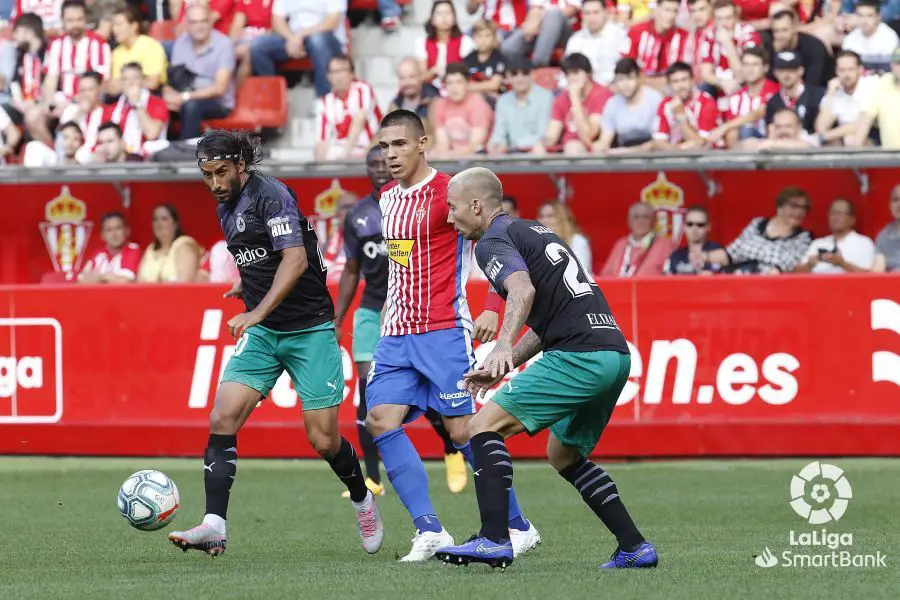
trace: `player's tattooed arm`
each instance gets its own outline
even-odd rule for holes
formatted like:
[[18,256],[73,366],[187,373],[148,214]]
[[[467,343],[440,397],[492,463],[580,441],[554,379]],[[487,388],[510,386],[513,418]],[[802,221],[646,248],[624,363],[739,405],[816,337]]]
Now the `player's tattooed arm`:
[[541,341],[538,335],[533,330],[529,329],[516,344],[513,349],[513,359],[515,367],[522,365],[537,354],[541,349]]
[[530,313],[534,298],[535,291],[527,271],[515,271],[504,279],[503,285],[508,292],[502,327],[495,346],[482,365],[482,369],[490,372],[493,377],[505,375],[515,367],[513,357],[513,345],[524,325]]

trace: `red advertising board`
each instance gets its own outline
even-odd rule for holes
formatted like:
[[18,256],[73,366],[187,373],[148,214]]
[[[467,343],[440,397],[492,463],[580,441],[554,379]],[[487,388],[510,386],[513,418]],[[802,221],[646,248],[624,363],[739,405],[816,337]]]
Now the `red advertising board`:
[[[597,452],[604,456],[791,455],[900,455],[900,276],[815,276],[683,278],[599,281],[632,347],[632,375]],[[12,286],[0,287],[0,454],[196,455],[205,444],[209,414],[219,376],[234,346],[224,324],[242,305],[223,300],[219,286]],[[302,428],[301,403],[285,377],[252,416],[241,436],[241,455],[273,457],[312,456]],[[352,331],[343,331],[345,386],[341,433],[355,441],[356,378],[349,350]],[[410,425],[413,439],[425,455],[437,456],[441,446],[425,422]],[[519,437],[510,445],[518,456],[542,456],[545,437]],[[472,307],[480,310],[487,287],[482,281],[469,286]],[[477,354],[482,358],[490,347],[479,347]]]
[[[836,168],[816,171],[736,171],[703,173],[718,186],[716,194],[710,198],[705,180],[696,172],[587,173],[564,176],[563,186],[583,232],[589,237],[593,251],[595,272],[599,271],[614,241],[627,233],[626,218],[628,206],[641,199],[657,206],[657,228],[678,239],[683,229],[682,216],[686,207],[700,204],[710,209],[713,238],[723,243],[731,242],[753,217],[773,215],[776,192],[787,186],[801,186],[814,200],[805,225],[821,236],[827,233],[827,205],[836,197],[848,198],[857,204],[858,230],[872,237],[890,220],[889,205],[890,188],[900,182],[900,169],[867,169],[868,189],[862,193],[857,171]],[[14,204],[16,210],[6,210],[0,224],[0,284],[37,282],[56,266],[63,270],[100,247],[98,221],[105,212],[123,211],[131,225],[133,240],[144,247],[152,241],[151,222],[153,208],[160,203],[172,203],[179,211],[185,232],[207,249],[222,237],[215,214],[215,203],[198,177],[198,181],[117,183],[29,184],[4,187],[5,199]],[[362,195],[371,191],[365,178],[287,180],[300,200],[300,206],[306,215],[328,218],[342,189]],[[505,191],[519,199],[523,217],[533,218],[540,203],[558,198],[557,182],[547,174],[514,174],[502,176]]]

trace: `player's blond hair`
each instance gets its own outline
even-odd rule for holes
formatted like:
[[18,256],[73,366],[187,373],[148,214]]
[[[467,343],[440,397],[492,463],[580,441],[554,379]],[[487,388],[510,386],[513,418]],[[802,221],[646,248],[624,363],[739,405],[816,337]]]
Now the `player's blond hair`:
[[491,170],[481,167],[473,167],[460,172],[451,178],[449,186],[458,185],[470,193],[475,198],[493,208],[501,206],[503,195],[502,183],[499,179]]

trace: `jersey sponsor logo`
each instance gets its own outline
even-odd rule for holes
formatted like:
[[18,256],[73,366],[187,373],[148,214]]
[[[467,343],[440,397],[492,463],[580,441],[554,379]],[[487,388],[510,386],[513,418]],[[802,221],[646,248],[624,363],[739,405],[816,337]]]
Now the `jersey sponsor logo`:
[[504,265],[499,260],[497,256],[492,256],[487,265],[486,274],[491,281],[493,282],[499,274]]
[[290,227],[289,220],[287,217],[277,217],[269,220],[267,223],[271,230],[272,237],[277,237],[294,233]]
[[263,248],[245,248],[233,254],[237,267],[246,267],[262,263],[267,261],[269,257],[267,249]]
[[[453,400],[466,398],[467,399],[471,397],[471,394],[467,391],[460,391],[452,393],[439,393],[439,398],[445,400]],[[462,403],[457,404],[455,403],[452,405],[455,407],[461,405]]]
[[415,244],[415,240],[410,240],[403,239],[399,240],[387,240],[388,255],[389,259],[406,268],[410,267],[410,258]]
[[596,313],[586,313],[585,315],[592,329],[619,329],[614,317],[610,314]]
[[388,254],[387,244],[383,241],[377,243],[373,241],[369,241],[364,244],[362,249],[365,256],[370,259],[373,259],[380,255],[383,256]]
[[536,225],[529,228],[539,234],[552,234],[556,232],[544,226],[540,225]]

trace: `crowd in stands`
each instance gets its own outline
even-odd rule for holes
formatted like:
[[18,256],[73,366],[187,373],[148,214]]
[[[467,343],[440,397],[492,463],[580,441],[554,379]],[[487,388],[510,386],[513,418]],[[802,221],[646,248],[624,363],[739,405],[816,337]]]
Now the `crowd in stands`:
[[[357,77],[348,44],[348,0],[14,0],[6,39],[0,45],[0,157],[30,166],[146,159],[173,139],[197,138],[206,120],[226,118],[235,108],[235,89],[250,76],[272,76],[292,61],[305,60],[316,91],[317,161],[358,159],[370,144],[383,108],[412,108],[429,121],[435,155],[447,158],[478,154],[598,154],[677,149],[798,149],[828,146],[900,148],[900,0],[657,0],[466,0],[465,11],[478,18],[469,32],[461,29],[451,0],[436,0],[413,55],[396,63],[399,91],[391,107],[380,107],[371,86]],[[395,31],[402,12],[396,0],[378,0],[384,31]],[[109,135],[119,134],[124,151],[111,154],[101,148],[99,129],[109,123]],[[172,39],[155,39],[142,32],[162,21],[172,25]],[[73,154],[70,147],[80,135],[81,145]]]
[[[855,231],[856,215],[854,203],[844,198],[833,199],[828,208],[829,235],[816,238],[803,224],[812,202],[804,189],[793,187],[784,188],[774,200],[775,214],[753,218],[739,235],[726,246],[716,241],[709,213],[702,205],[689,208],[684,213],[684,240],[678,244],[655,230],[656,212],[652,205],[640,201],[629,208],[625,236],[615,242],[607,257],[595,262],[588,239],[580,231],[568,205],[552,201],[539,205],[536,215],[521,215],[516,198],[505,196],[502,208],[513,217],[533,217],[558,234],[572,249],[579,263],[603,277],[710,275],[721,273],[776,275],[786,273],[900,272],[900,184],[893,188],[888,202],[891,219],[874,240]],[[224,240],[219,241],[206,250],[183,229],[176,208],[162,203],[153,212],[151,227],[153,240],[144,250],[130,240],[131,232],[123,214],[115,212],[102,216],[99,233],[104,246],[87,259],[76,281],[95,284],[202,282],[226,283],[236,281],[240,275]],[[359,198],[346,191],[337,201],[337,213],[320,229],[322,256],[328,269],[328,281],[337,285],[345,262],[343,228],[346,215]],[[471,277],[484,279],[484,275],[476,268]]]

